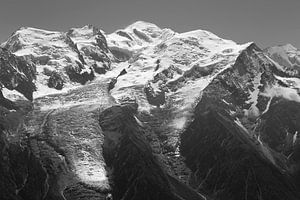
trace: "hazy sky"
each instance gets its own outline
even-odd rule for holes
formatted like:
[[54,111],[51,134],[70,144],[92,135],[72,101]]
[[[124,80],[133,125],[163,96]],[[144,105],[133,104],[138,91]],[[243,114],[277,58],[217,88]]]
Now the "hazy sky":
[[299,48],[300,48],[300,0],[0,0],[0,41],[2,42],[7,39],[9,35],[20,27],[25,26],[29,26],[51,30],[67,31],[70,27],[79,27],[88,24],[92,24],[99,27],[108,33],[120,28],[124,27],[137,20],[142,20],[154,23],[161,27],[167,27],[179,32],[183,32],[198,29],[208,30],[223,38],[230,39],[240,43],[254,41],[262,48],[269,46],[280,44],[290,43]]

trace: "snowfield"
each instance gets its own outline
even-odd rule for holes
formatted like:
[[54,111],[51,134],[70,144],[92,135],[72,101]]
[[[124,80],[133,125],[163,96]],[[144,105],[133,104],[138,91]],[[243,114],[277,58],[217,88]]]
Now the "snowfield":
[[[129,95],[138,101],[140,111],[148,112],[156,106],[149,105],[142,89],[147,83],[152,82],[154,90],[160,90],[165,87],[169,87],[166,97],[176,109],[174,120],[170,122],[169,126],[177,130],[182,130],[185,126],[186,122],[190,119],[193,111],[193,107],[197,104],[197,99],[201,98],[201,91],[220,73],[233,65],[239,53],[253,43],[249,43],[240,45],[230,40],[221,39],[214,34],[207,31],[201,30],[192,31],[184,33],[177,33],[168,29],[160,29],[154,24],[143,22],[137,22],[122,30],[119,30],[107,36],[108,46],[116,46],[121,49],[127,48],[131,52],[135,52],[132,59],[129,60],[126,67],[122,62],[120,66],[116,65],[115,69],[119,71],[123,68],[127,70],[127,74],[119,77],[114,89],[110,92],[117,101],[121,101]],[[184,80],[188,76],[196,71],[201,69],[209,71],[207,76],[199,77],[192,79]],[[155,78],[165,71],[170,71],[171,75],[166,80],[154,82]],[[177,89],[172,91],[170,85],[179,83]],[[139,33],[149,39],[141,39]],[[138,36],[134,30],[139,30]],[[135,62],[135,57],[140,58]],[[183,80],[184,83],[180,84]]]

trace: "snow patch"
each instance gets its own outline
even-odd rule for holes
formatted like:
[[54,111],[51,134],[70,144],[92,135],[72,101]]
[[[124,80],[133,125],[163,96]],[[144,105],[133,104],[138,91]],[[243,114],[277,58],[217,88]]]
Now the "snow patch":
[[292,88],[297,89],[300,91],[300,79],[298,78],[290,78],[282,77],[275,75],[274,75],[277,80],[279,80],[288,86]]
[[298,131],[296,131],[293,137],[293,144],[294,146],[298,138]]
[[134,117],[137,123],[142,127],[144,127],[143,123],[134,115]]
[[237,117],[234,121],[235,123],[247,133],[249,134],[249,132],[244,126],[238,118]]
[[257,139],[257,140],[259,143],[260,150],[262,151],[266,158],[270,161],[276,166],[276,162],[272,155],[270,151],[263,143],[260,138],[260,134]]
[[258,102],[258,97],[260,92],[259,89],[260,84],[261,86],[260,80],[261,82],[261,73],[255,77],[253,81],[254,87],[254,88],[253,92],[250,92],[250,99],[244,103],[250,104],[248,103],[251,103],[251,106],[248,111],[247,109],[245,115],[250,115],[259,116],[260,112],[257,106],[256,106]]
[[9,99],[13,101],[18,100],[26,100],[26,99],[22,94],[15,90],[10,90],[6,88],[2,88],[2,92],[5,98]]
[[172,121],[172,125],[171,126],[176,129],[182,130],[185,126],[187,119],[187,117],[183,116],[185,117],[176,118]]

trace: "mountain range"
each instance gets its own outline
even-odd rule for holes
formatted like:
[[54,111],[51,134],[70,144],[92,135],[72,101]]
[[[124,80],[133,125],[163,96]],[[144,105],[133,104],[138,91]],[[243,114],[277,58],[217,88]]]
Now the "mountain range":
[[28,27],[19,28],[0,47],[0,199],[6,200],[82,200],[87,199],[144,200],[300,200],[300,73],[300,51],[290,44],[261,49],[253,41],[242,45],[204,30],[198,30],[182,33],[178,33],[168,28],[161,28],[151,23],[138,21],[122,29],[109,34],[94,26],[89,25],[64,32],[51,31]]

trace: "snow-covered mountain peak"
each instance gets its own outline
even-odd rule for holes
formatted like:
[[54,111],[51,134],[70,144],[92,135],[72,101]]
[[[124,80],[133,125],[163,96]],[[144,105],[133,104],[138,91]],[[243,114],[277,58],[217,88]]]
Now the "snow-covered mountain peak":
[[222,39],[216,35],[210,32],[205,30],[198,29],[196,30],[190,31],[182,33],[179,34],[183,37],[193,37],[199,39],[199,40],[204,39],[210,39],[221,40],[225,40],[223,39]]
[[287,51],[297,51],[297,48],[295,47],[291,44],[286,44],[281,46],[283,47],[282,48],[286,50]]
[[45,94],[52,93],[59,89],[70,87],[76,82],[83,84],[94,78],[95,72],[100,74],[105,73],[107,69],[109,69],[112,56],[107,46],[106,40],[100,29],[90,26],[83,26],[85,27],[72,29],[66,33],[65,32],[51,31],[28,27],[21,28],[12,35],[9,38],[2,46],[7,49],[15,55],[31,61],[35,64],[36,68],[37,76],[36,84],[38,93],[37,96],[42,93]]
[[[140,106],[140,110],[149,111],[157,105],[163,104],[165,98],[172,102],[172,106],[179,108],[173,114],[174,118],[168,124],[178,130],[182,129],[191,116],[191,112],[196,101],[201,95],[201,91],[205,89],[216,76],[233,65],[241,52],[249,47],[252,43],[240,45],[232,41],[223,39],[207,31],[199,30],[183,33],[174,33],[165,39],[146,45],[138,51],[133,51],[128,63],[119,63],[116,68],[120,72],[122,68],[128,72],[119,77],[111,92],[114,98],[120,103],[129,96],[137,100]],[[145,86],[150,89],[157,100],[151,100],[143,90]],[[161,96],[165,96],[162,99],[158,100]],[[110,38],[108,38],[108,43],[110,42]]]
[[101,32],[101,30],[96,27],[92,25],[86,25],[80,28],[71,28],[68,32],[68,34],[75,38],[76,37],[84,37],[88,38],[92,37],[98,33],[96,32]]
[[[53,46],[62,48],[66,47],[66,44],[62,44],[64,43],[60,40],[64,40],[66,37],[64,34],[56,31],[49,31],[35,28],[27,27],[23,27],[18,30],[9,38],[5,44],[5,47],[9,50],[13,52],[17,55],[25,55],[30,53],[30,50],[33,54],[36,50],[42,46],[47,46],[50,44]],[[26,48],[29,51],[25,51]]]
[[156,25],[152,23],[143,21],[137,21],[129,25],[125,28],[125,30],[129,30],[138,29],[143,31],[156,32],[154,31],[159,31],[163,30]]
[[146,22],[141,21],[137,21],[123,29],[120,29],[106,36],[107,37],[108,45],[112,50],[121,51],[124,53],[127,51],[132,52],[144,48],[155,45],[173,36],[175,32],[169,29],[162,29],[154,24]]
[[300,51],[292,45],[290,44],[285,44],[287,45],[283,45],[271,47],[266,49],[265,51],[269,56],[272,59],[279,65],[278,68],[285,73],[289,75],[295,76],[295,75],[299,76],[300,74]]
[[289,56],[293,56],[297,55],[297,51],[298,51],[296,47],[295,47],[291,44],[284,44],[286,45],[281,45],[268,48],[267,51],[271,54],[276,54],[283,55],[285,54]]

